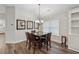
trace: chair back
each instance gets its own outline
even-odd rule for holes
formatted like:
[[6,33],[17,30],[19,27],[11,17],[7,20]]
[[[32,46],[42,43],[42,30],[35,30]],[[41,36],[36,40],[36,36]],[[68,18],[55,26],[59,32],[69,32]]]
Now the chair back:
[[32,33],[27,34],[29,35],[28,38],[29,36],[29,41],[32,42],[33,40],[33,38]]
[[48,40],[51,40],[51,33],[48,33]]
[[32,34],[28,32],[26,32],[27,41],[31,42],[32,40]]
[[33,30],[30,32],[34,34],[34,33],[37,31]]
[[29,40],[29,32],[25,32],[26,36],[26,39]]
[[51,40],[51,33],[48,33],[46,34],[45,35],[47,41]]

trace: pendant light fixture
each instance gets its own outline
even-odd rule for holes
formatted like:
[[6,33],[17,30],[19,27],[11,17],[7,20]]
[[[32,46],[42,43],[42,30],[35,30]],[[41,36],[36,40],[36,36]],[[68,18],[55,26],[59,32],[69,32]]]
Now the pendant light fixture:
[[40,4],[38,4],[39,9],[38,20],[36,20],[37,23],[42,24],[43,22],[43,20],[41,20],[40,13]]

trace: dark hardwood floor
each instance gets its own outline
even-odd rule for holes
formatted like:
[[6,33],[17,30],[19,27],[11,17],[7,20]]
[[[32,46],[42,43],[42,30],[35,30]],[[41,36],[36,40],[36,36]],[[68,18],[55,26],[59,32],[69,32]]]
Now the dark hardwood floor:
[[[33,49],[31,47],[31,50],[28,50],[27,46],[26,48],[26,42],[24,41],[22,42],[21,42],[14,44],[6,44],[5,48],[4,49],[4,54],[33,54]],[[48,51],[44,48],[43,47],[40,51],[36,49],[35,54],[78,54],[78,52],[70,50],[66,48],[63,48],[60,46],[61,45],[55,42],[52,42],[52,47],[48,49]]]

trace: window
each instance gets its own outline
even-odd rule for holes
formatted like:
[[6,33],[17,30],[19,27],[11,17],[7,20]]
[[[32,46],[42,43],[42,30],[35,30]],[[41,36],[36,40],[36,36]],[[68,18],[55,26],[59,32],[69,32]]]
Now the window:
[[52,35],[56,35],[59,36],[59,20],[49,20],[51,21],[46,21],[43,25],[43,32],[47,33],[48,32],[52,32]]
[[48,23],[47,21],[43,23],[43,32],[45,33],[49,32],[49,21]]

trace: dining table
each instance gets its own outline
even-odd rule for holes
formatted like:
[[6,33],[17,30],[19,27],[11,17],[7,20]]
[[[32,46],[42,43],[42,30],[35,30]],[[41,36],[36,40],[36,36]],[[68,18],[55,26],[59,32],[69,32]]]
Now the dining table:
[[45,40],[46,37],[42,35],[45,35],[47,33],[34,33],[35,39],[37,42],[40,41],[39,43],[39,47],[42,48],[42,44]]

